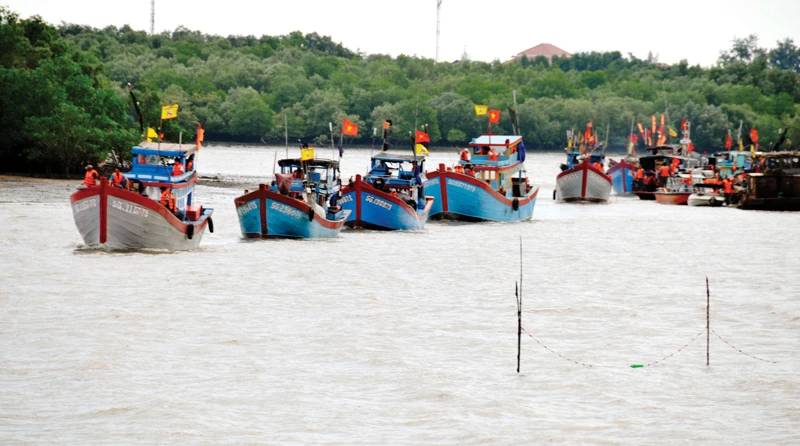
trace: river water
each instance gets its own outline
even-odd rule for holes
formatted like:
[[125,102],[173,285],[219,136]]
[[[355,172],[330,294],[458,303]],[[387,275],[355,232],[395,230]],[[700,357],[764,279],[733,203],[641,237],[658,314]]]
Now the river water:
[[[74,225],[68,199],[77,182],[0,177],[0,278],[0,444],[162,444],[166,443],[289,444],[643,444],[800,444],[800,214],[671,206],[616,197],[607,205],[556,204],[551,197],[562,154],[530,154],[527,163],[530,179],[542,187],[532,221],[513,224],[470,224],[429,222],[423,231],[390,233],[346,229],[333,241],[242,240],[232,199],[271,177],[276,148],[206,147],[199,153],[199,201],[214,208],[215,234],[206,233],[200,249],[190,252],[113,252],[85,248]],[[516,314],[514,287],[520,273],[519,240],[523,243],[523,327],[520,374],[516,373]],[[363,149],[346,152],[341,166],[345,177],[366,171],[370,153]],[[710,367],[706,367],[706,276],[711,288]],[[456,159],[456,149],[432,154],[427,168]]]

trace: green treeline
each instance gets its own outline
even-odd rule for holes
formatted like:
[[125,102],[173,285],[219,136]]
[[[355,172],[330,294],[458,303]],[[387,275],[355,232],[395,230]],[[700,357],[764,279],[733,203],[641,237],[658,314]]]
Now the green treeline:
[[[486,130],[486,117],[475,117],[473,106],[480,103],[503,111],[501,121],[493,130],[498,133],[512,132],[508,110],[515,89],[522,132],[529,148],[556,149],[563,147],[566,129],[582,130],[588,120],[593,119],[603,140],[606,123],[611,123],[610,146],[623,148],[632,122],[649,123],[651,115],[666,112],[670,127],[678,129],[681,117],[692,121],[692,136],[698,150],[720,150],[727,129],[757,127],[763,146],[777,139],[779,128],[789,127],[789,140],[800,140],[800,51],[789,38],[769,50],[759,47],[756,35],[734,41],[711,69],[688,65],[685,61],[669,66],[616,52],[575,54],[570,58],[555,58],[551,65],[544,57],[507,63],[462,61],[437,63],[417,57],[356,54],[325,36],[295,32],[285,36],[213,36],[182,28],[152,36],[127,26],[99,29],[69,24],[53,27],[37,17],[23,19],[0,7],[0,126],[3,130],[0,153],[4,165],[23,165],[41,170],[76,170],[82,162],[102,160],[111,149],[124,156],[139,137],[139,126],[126,86],[132,83],[147,126],[157,127],[161,104],[180,103],[178,118],[164,123],[166,139],[176,142],[181,131],[185,142],[192,139],[198,122],[204,123],[206,140],[240,141],[283,140],[285,115],[290,139],[329,144],[329,121],[338,127],[344,117],[360,125],[360,136],[347,142],[370,144],[373,129],[388,118],[393,120],[393,143],[405,146],[416,117],[420,126],[427,123],[433,144],[459,145]],[[520,48],[536,42],[522,42]]]

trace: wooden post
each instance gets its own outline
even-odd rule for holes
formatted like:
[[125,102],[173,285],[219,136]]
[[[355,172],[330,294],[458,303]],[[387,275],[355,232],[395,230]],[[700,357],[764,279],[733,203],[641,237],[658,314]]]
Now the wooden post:
[[707,368],[710,364],[710,307],[710,297],[709,284],[708,277],[706,277],[707,293],[707,349]]
[[520,371],[521,343],[521,332],[522,328],[521,321],[522,299],[522,279],[523,275],[522,264],[522,239],[520,236],[520,280],[517,286],[515,286],[515,292],[517,303],[518,329],[518,343],[517,366],[517,373],[521,372]]

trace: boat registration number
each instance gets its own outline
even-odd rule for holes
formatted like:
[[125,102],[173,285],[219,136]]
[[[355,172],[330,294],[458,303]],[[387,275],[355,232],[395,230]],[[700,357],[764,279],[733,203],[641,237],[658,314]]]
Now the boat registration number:
[[124,212],[143,217],[147,218],[149,214],[149,210],[145,208],[118,200],[112,198],[111,204],[112,208],[120,210]]

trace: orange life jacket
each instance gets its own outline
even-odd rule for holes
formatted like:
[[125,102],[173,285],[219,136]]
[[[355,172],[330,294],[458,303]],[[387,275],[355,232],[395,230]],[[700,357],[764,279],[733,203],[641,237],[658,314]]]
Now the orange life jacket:
[[733,184],[731,180],[726,178],[727,179],[723,180],[724,190],[726,194],[732,194],[733,192]]
[[166,189],[161,195],[160,200],[160,204],[166,207],[171,211],[174,211],[175,207],[175,201],[169,189]]
[[461,165],[457,165],[454,167],[454,171],[458,173],[463,173],[464,171],[463,167]]
[[498,157],[496,153],[491,149],[490,148],[487,154],[490,161],[498,161]]
[[660,176],[665,177],[669,176],[670,172],[670,167],[665,164],[661,166],[660,171]]
[[469,161],[470,159],[470,154],[468,149],[463,149],[460,153],[460,160],[465,161]]
[[84,186],[90,187],[95,186],[96,182],[96,179],[99,175],[97,171],[93,169],[90,170],[85,173]]
[[597,169],[602,171],[603,170],[602,166],[599,162],[596,162],[592,163],[592,166]]
[[124,176],[120,173],[114,172],[112,175],[112,184],[116,186],[120,186],[124,180]]
[[193,160],[189,160],[187,164],[187,171],[189,171],[193,170]]
[[639,168],[637,171],[635,178],[635,179],[640,180],[644,178],[644,170],[643,168]]
[[175,162],[173,166],[172,176],[176,176],[180,175],[184,173],[183,169],[183,165],[179,162]]

